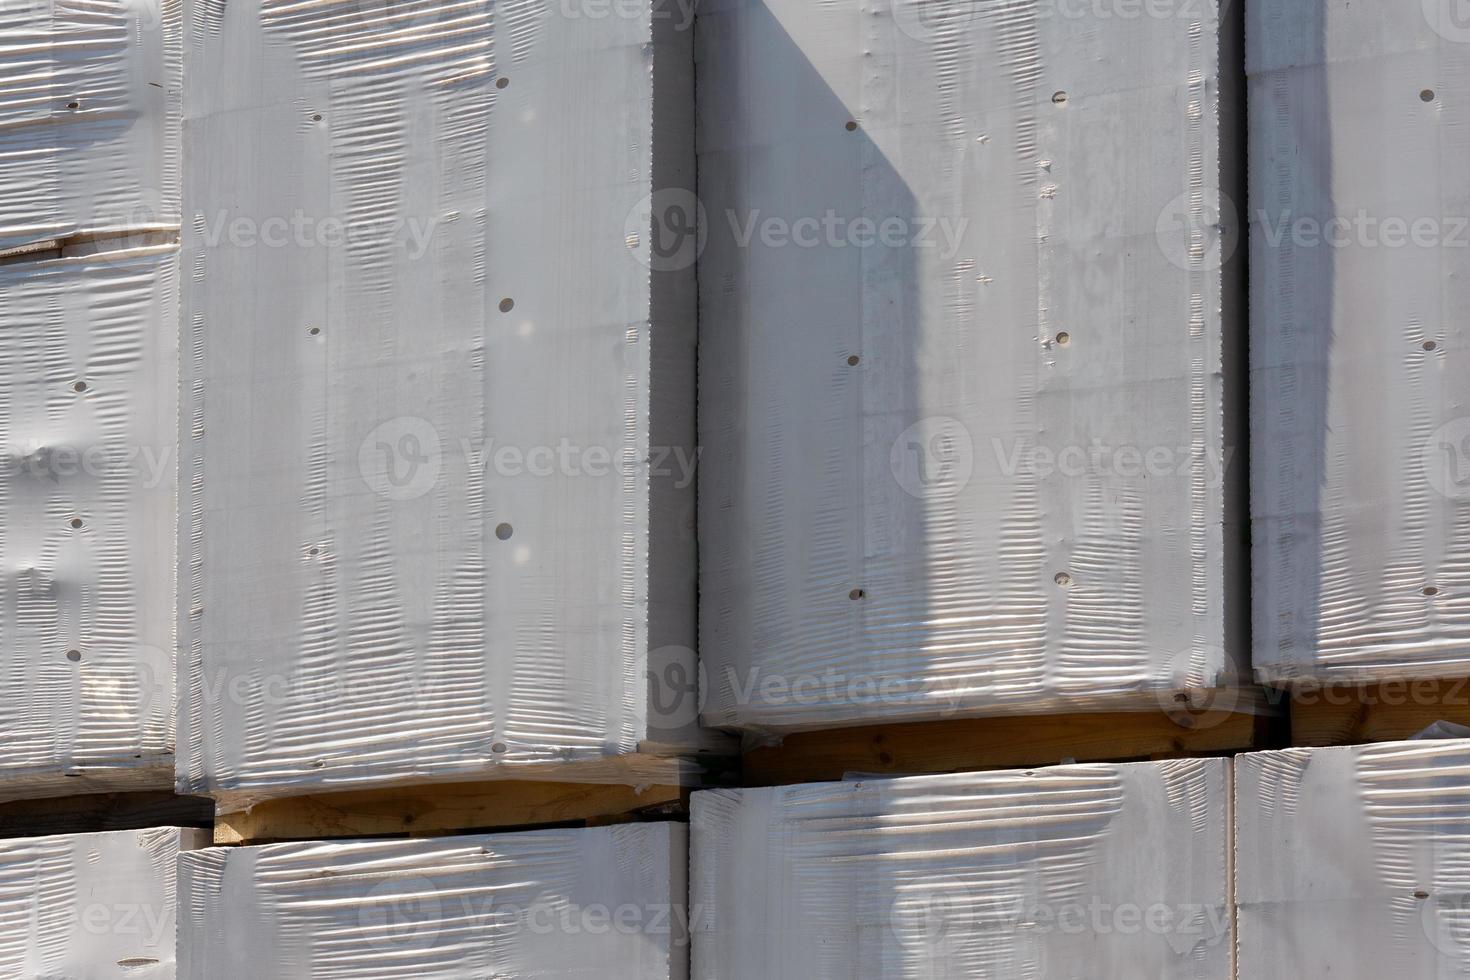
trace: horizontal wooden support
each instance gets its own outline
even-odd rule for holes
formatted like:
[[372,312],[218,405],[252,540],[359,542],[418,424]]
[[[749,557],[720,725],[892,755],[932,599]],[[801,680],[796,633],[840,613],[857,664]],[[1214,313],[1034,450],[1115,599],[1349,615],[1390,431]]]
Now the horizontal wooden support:
[[1330,746],[1407,739],[1438,721],[1470,726],[1470,678],[1445,680],[1424,679],[1313,687],[1300,686],[1291,693],[1292,744],[1299,746]]
[[0,837],[8,838],[137,829],[158,826],[209,827],[214,819],[213,801],[202,797],[178,796],[168,791],[142,791],[92,794],[54,798],[0,802]]
[[467,783],[438,783],[394,788],[319,794],[261,802],[247,811],[220,814],[215,820],[215,844],[236,844],[274,840],[295,840],[394,835],[434,835],[464,831],[584,822],[615,822],[642,811],[660,808],[683,809],[690,789],[670,784],[636,788],[625,785],[499,780]]
[[749,786],[837,780],[849,773],[896,775],[1052,765],[1068,761],[1118,761],[1217,753],[1268,747],[1273,718],[1266,714],[1219,711],[1169,713],[1157,712],[1081,713],[1027,716],[1021,715],[858,727],[788,735],[779,746],[753,748],[744,755],[744,781]]

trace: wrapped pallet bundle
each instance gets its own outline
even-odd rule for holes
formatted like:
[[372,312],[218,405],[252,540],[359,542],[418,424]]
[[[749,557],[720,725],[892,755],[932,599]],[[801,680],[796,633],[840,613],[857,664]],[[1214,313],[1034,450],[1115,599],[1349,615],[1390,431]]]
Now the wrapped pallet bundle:
[[693,266],[654,229],[693,171],[690,25],[660,3],[601,12],[474,0],[419,0],[390,4],[202,0],[190,8],[185,33],[184,427],[179,787],[237,805],[272,796],[429,780],[520,778],[640,780],[639,762],[693,743]]
[[1403,742],[1245,754],[1235,758],[1235,834],[1239,977],[1255,980],[1314,980],[1392,977],[1421,980],[1463,976],[1470,954],[1470,740]]
[[4,456],[0,480],[0,646],[5,660],[0,685],[0,799],[114,790],[167,788],[173,780],[175,550],[177,438],[177,247],[162,245],[0,264],[0,435]]
[[693,795],[691,831],[691,911],[694,976],[707,980],[786,978],[866,980],[1044,977],[1147,977],[1162,980],[1226,980],[1232,976],[1232,924],[1229,894],[1228,761],[1201,759],[841,782],[775,788],[703,791]]
[[605,977],[623,980],[688,980],[686,900],[687,830],[681,825],[664,823],[435,839],[284,843],[254,847],[205,849],[186,856],[180,870],[180,977],[189,980],[306,980],[318,977],[506,978]]
[[180,58],[181,10],[180,0],[101,0],[87,3],[20,0],[0,5],[0,62],[5,72],[0,89],[0,256],[81,235],[177,231],[179,199]]
[[961,714],[1144,709],[1248,678],[1243,468],[1232,461],[1244,427],[1243,289],[1229,204],[1242,170],[1220,139],[1238,117],[1235,5],[1206,0],[1162,16],[1099,19],[1047,2],[940,4],[914,0],[720,0],[702,7],[697,41],[700,193],[710,229],[701,259],[701,640],[708,725],[787,731]]
[[1463,165],[1470,139],[1470,28],[1453,0],[1368,5],[1344,0],[1249,0],[1247,7],[1251,237],[1251,429],[1255,671],[1263,682],[1293,686],[1470,675],[1470,389],[1470,335],[1462,313],[1470,302],[1470,171]]
[[205,831],[170,828],[0,840],[0,975],[7,977],[169,980],[175,976],[177,927],[176,879],[179,854],[207,842]]
[[177,251],[182,7],[174,0],[102,0],[96,3],[0,3],[0,394],[0,742],[0,799],[116,789],[163,788],[172,781],[177,437]]

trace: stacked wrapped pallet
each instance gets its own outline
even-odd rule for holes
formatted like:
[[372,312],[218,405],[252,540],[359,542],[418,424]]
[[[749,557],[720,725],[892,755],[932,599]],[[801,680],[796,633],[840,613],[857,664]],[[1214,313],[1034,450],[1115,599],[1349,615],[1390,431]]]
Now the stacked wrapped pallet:
[[7,977],[174,978],[179,944],[178,864],[182,854],[207,842],[203,831],[155,827],[147,830],[51,836],[0,841],[0,973]]
[[652,267],[650,198],[690,175],[690,36],[653,10],[603,20],[439,0],[366,8],[346,2],[304,7],[253,0],[193,5],[186,28],[182,467],[179,787],[233,807],[320,790],[487,778],[668,782],[666,752],[696,748],[693,708],[650,697],[650,682],[675,664],[693,676],[693,486],[673,460],[692,460],[693,272]]
[[1407,10],[1327,0],[1307,4],[1259,0],[1247,6],[1252,230],[1251,348],[1254,665],[1258,679],[1293,693],[1293,743],[1307,746],[1409,736],[1441,719],[1470,723],[1470,606],[1466,605],[1470,510],[1464,467],[1470,432],[1470,394],[1463,382],[1466,333],[1459,321],[1470,263],[1462,158],[1468,109],[1459,98],[1470,62],[1469,38],[1453,4],[1426,3]]
[[[1470,676],[1470,606],[1462,600],[1470,586],[1470,495],[1463,472],[1470,396],[1462,382],[1467,346],[1458,314],[1469,298],[1470,252],[1462,213],[1468,179],[1461,166],[1470,111],[1458,98],[1470,57],[1453,21],[1426,3],[1428,14],[1347,3],[1256,0],[1248,24],[1251,115],[1252,262],[1253,518],[1255,525],[1255,669],[1265,681],[1287,684]],[[1378,152],[1386,133],[1393,152]]]
[[687,980],[688,940],[683,897],[686,891],[687,835],[684,826],[665,823],[417,840],[284,843],[257,847],[204,849],[182,857],[180,884],[180,975],[201,980],[320,977],[614,977],[629,980]]
[[1229,875],[1228,760],[1178,761],[856,781],[776,788],[705,791],[694,795],[691,909],[698,910],[694,976],[735,980],[787,977],[829,978],[1154,977],[1170,980],[1225,980],[1231,976],[1233,944]]
[[[220,809],[304,813],[303,795],[355,789],[412,831],[417,800],[460,826],[518,821],[480,806],[446,817],[442,782],[527,780],[620,785],[634,801],[649,782],[679,786],[701,741],[693,701],[662,696],[668,675],[694,676],[693,409],[694,269],[662,264],[653,220],[659,194],[693,179],[691,35],[651,5],[607,19],[485,3],[291,5],[263,2],[196,4],[186,25],[182,464],[179,791],[209,795]],[[184,863],[181,974],[188,977],[357,975],[418,977],[600,975],[683,980],[688,974],[683,918],[687,842],[682,827],[659,825],[401,841],[310,842],[200,851]],[[548,809],[522,822],[579,816]]]
[[1239,976],[1269,980],[1396,976],[1427,979],[1463,975],[1470,956],[1467,898],[1470,893],[1470,741],[1395,742],[1357,747],[1298,748],[1239,756],[1236,760],[1236,828]]
[[170,785],[173,759],[174,529],[176,520],[177,246],[179,171],[179,4],[110,0],[92,5],[20,4],[0,8],[0,60],[7,76],[0,92],[0,533],[0,644],[5,661],[0,687],[0,800]]
[[1243,470],[1230,466],[1243,435],[1243,281],[1220,201],[1238,193],[1239,168],[1220,137],[1237,122],[1238,22],[1212,1],[1191,15],[1111,21],[1049,15],[1042,4],[950,4],[948,18],[913,0],[876,9],[855,1],[722,0],[700,10],[699,177],[711,227],[701,266],[701,643],[709,724],[775,733],[976,715],[1155,709],[1248,681]]

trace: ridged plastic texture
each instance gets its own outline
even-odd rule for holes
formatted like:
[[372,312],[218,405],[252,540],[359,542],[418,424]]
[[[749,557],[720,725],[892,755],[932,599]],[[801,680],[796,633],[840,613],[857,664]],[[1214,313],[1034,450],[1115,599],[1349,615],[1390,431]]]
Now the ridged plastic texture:
[[169,828],[0,840],[0,976],[18,978],[85,978],[89,980],[170,980],[176,976],[176,874],[179,851],[201,845],[204,832]]
[[707,980],[790,978],[868,980],[1044,977],[1073,980],[1107,977],[1227,980],[1233,970],[1227,834],[1229,761],[1181,760],[1171,762],[1056,767],[1038,770],[871,780],[762,789],[712,790],[693,794],[691,824],[691,905],[694,928],[694,976]]
[[166,788],[172,780],[177,430],[177,247],[166,245],[0,264],[0,447],[0,650],[5,658],[0,690],[0,799],[132,788]]
[[0,82],[0,252],[48,240],[86,233],[177,229],[179,192],[180,52],[180,0],[37,0],[0,4],[0,63],[6,67]]
[[1235,761],[1239,977],[1257,980],[1393,977],[1427,980],[1464,976],[1470,952],[1470,740],[1385,743],[1371,746],[1289,750],[1238,756]]
[[202,850],[184,857],[180,877],[180,977],[189,980],[305,980],[324,977],[376,980],[386,977],[519,980],[542,977],[635,980],[688,980],[688,941],[685,927],[687,828],[665,823],[408,841],[311,842]]
[[651,719],[648,674],[671,666],[692,677],[694,615],[692,481],[678,469],[693,440],[693,270],[650,271],[651,192],[692,165],[692,48],[677,22],[619,4],[605,17],[538,3],[438,0],[385,4],[202,0],[190,7],[186,35],[183,279],[184,416],[181,621],[180,788],[235,800],[379,782],[537,774],[548,767],[634,753],[644,741],[672,741],[694,716],[693,697],[675,721]]
[[1235,30],[1208,0],[1169,17],[1072,17],[1045,0],[959,4],[720,0],[701,6],[697,40],[700,191],[710,230],[700,264],[701,634],[709,724],[781,730],[942,715],[1114,707],[1223,683],[1245,671],[1244,471],[1230,465],[1243,416],[1243,297],[1231,233],[1217,218],[1221,187],[1234,188],[1241,170],[1218,144],[1238,110]]
[[1463,164],[1470,146],[1470,31],[1454,3],[1364,4],[1338,0],[1254,0],[1246,4],[1250,119],[1252,473],[1254,660],[1257,676],[1270,682],[1470,675],[1470,415],[1470,349],[1462,311],[1470,304],[1470,173]]

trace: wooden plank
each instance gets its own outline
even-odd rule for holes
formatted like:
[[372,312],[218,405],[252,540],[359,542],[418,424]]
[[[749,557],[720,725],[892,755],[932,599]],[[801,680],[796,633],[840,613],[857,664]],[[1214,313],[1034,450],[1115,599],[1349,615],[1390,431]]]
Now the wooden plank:
[[214,805],[208,798],[179,796],[167,791],[148,791],[93,794],[56,798],[0,802],[0,837],[10,838],[68,833],[85,833],[137,829],[155,826],[210,827],[214,817]]
[[320,794],[262,802],[248,811],[222,814],[215,819],[215,844],[235,844],[273,840],[293,840],[392,835],[431,835],[463,831],[583,822],[602,822],[655,808],[683,808],[690,789],[672,785],[655,785],[640,789],[623,785],[501,780],[485,782],[430,784],[390,789]]
[[1237,712],[1166,713],[1157,711],[1000,717],[861,727],[788,735],[780,746],[754,748],[744,755],[744,780],[747,785],[773,785],[841,779],[847,773],[894,775],[1053,765],[1067,761],[1118,761],[1213,753],[1270,747],[1271,715]]
[[1333,685],[1293,690],[1291,697],[1291,722],[1292,744],[1305,747],[1357,744],[1410,738],[1439,720],[1470,726],[1470,679],[1419,679],[1352,685]]

